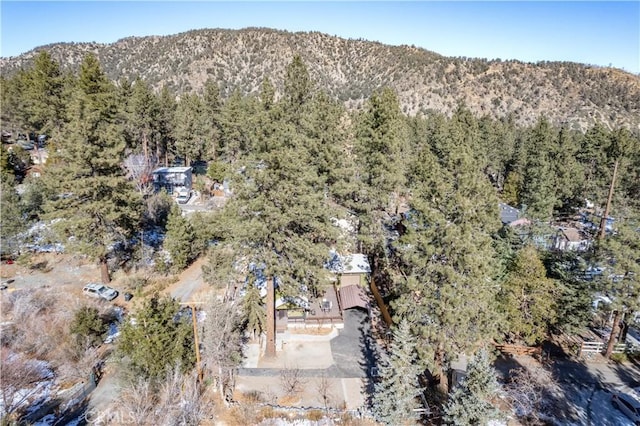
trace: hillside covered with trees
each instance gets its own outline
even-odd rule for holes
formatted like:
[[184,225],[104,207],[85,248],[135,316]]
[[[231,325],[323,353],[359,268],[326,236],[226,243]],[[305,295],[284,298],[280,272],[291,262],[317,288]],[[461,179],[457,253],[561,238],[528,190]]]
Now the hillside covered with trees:
[[237,88],[243,95],[259,93],[262,80],[267,77],[273,80],[278,97],[284,93],[283,83],[286,67],[295,55],[301,55],[316,86],[349,108],[362,107],[373,92],[383,87],[390,87],[397,93],[402,112],[411,115],[432,109],[450,116],[462,101],[476,116],[487,115],[496,118],[512,115],[519,124],[533,124],[540,115],[545,115],[554,124],[567,123],[570,128],[584,130],[598,122],[610,128],[622,125],[637,129],[640,123],[640,77],[620,70],[565,62],[545,62],[534,64],[502,59],[452,58],[412,46],[390,46],[364,40],[349,40],[316,32],[294,33],[261,28],[250,28],[241,30],[202,29],[170,36],[125,38],[109,45],[86,43],[67,43],[48,45],[16,57],[0,59],[0,72],[5,79],[32,65],[38,51],[45,50],[59,63],[63,71],[76,71],[86,53],[93,53],[98,58],[107,76],[114,81],[140,76],[157,92],[164,86],[176,93],[201,93],[208,78],[214,79],[220,87],[222,96],[226,99]]
[[[6,257],[21,253],[28,227],[35,223],[51,225],[48,239],[101,264],[104,283],[114,271],[150,270],[160,275],[178,272],[202,254],[209,260],[202,273],[213,287],[252,286],[258,274],[273,281],[281,295],[317,297],[332,281],[326,265],[331,251],[365,254],[393,321],[389,356],[385,357],[370,401],[373,414],[384,424],[412,423],[421,392],[434,395],[449,419],[457,417],[463,402],[473,398],[488,419],[496,413],[489,405],[496,389],[483,351],[474,358],[468,383],[455,391],[447,404],[448,372],[458,354],[473,354],[495,341],[539,344],[552,333],[582,327],[590,320],[593,293],[605,292],[613,297],[619,314],[636,312],[640,287],[640,135],[635,125],[638,107],[638,78],[616,71],[571,64],[532,65],[444,58],[418,49],[344,40],[318,34],[291,34],[262,30],[198,31],[167,38],[125,39],[111,46],[57,45],[42,49],[32,61],[25,57],[3,61],[2,128],[16,134],[46,134],[48,159],[37,176],[30,172],[34,157],[14,143],[2,150],[2,251]],[[192,341],[186,327],[171,321],[179,307],[155,296],[142,308],[148,320],[125,327],[119,349],[127,355],[129,371],[143,380],[135,386],[159,388],[169,360],[188,371],[194,362],[184,354]],[[150,191],[149,170],[178,160],[187,165],[205,164],[209,180],[230,182],[233,194],[221,209],[184,217],[167,194]],[[547,243],[550,223],[574,216],[591,201],[594,216],[602,216],[609,196],[616,230],[598,239],[592,229],[590,249],[581,254],[553,251]],[[224,332],[260,336],[265,329],[261,302],[249,288],[238,318]],[[232,348],[218,351],[211,363],[213,382],[230,386],[224,377],[239,363],[235,339],[224,335]],[[165,341],[177,341],[171,351],[137,350],[132,340],[164,321],[172,333],[149,341],[149,348],[166,347]],[[520,208],[531,222],[521,231],[501,224],[499,202]],[[147,262],[138,236],[152,229],[162,234]],[[615,273],[588,282],[583,279],[586,267],[605,264]],[[569,121],[588,117],[580,102],[588,103],[602,120],[576,128]],[[437,99],[427,84],[412,86],[411,82],[440,80],[445,91]],[[225,67],[212,65],[211,55],[234,57]],[[425,373],[430,377],[425,390],[418,380],[396,380]],[[337,219],[353,223],[353,231],[346,234],[335,225]],[[502,104],[517,100],[524,107],[500,110]],[[238,50],[220,48],[222,42],[239,44]],[[352,110],[346,100],[359,101],[362,107]],[[488,90],[495,78],[504,82]],[[420,106],[420,98],[437,102]],[[475,85],[484,75],[488,85]],[[4,346],[18,348],[9,338]]]

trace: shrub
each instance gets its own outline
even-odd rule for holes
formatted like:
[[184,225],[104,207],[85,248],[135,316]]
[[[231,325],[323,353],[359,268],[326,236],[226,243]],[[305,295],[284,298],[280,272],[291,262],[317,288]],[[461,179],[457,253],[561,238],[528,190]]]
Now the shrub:
[[610,355],[610,360],[618,364],[624,363],[628,361],[628,358],[627,354],[623,353],[614,353]]
[[322,411],[318,410],[311,410],[306,414],[306,418],[309,420],[318,422],[319,421],[324,418],[324,414]]
[[98,311],[95,307],[87,306],[83,306],[75,312],[73,320],[70,325],[70,331],[75,337],[76,344],[80,350],[98,346],[102,343],[103,338],[107,331],[108,325],[100,316]]

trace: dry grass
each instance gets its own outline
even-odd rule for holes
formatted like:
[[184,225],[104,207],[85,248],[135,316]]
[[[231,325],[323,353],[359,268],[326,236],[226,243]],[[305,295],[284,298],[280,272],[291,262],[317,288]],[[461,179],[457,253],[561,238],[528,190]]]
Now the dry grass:
[[288,330],[290,334],[311,335],[330,335],[333,330],[332,328],[324,327],[307,327],[305,328],[289,328]]

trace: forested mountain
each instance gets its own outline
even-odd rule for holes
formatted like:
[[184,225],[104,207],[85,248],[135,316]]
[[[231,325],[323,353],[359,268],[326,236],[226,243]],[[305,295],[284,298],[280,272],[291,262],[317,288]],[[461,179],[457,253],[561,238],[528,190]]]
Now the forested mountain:
[[350,108],[362,106],[376,89],[387,86],[397,91],[403,113],[411,115],[431,109],[450,115],[462,101],[474,114],[498,117],[513,114],[518,124],[532,124],[543,114],[554,124],[569,123],[573,129],[584,130],[596,122],[605,123],[612,127],[640,128],[640,77],[617,69],[597,67],[567,62],[544,62],[535,64],[512,61],[446,57],[414,46],[390,46],[363,40],[349,40],[316,32],[296,33],[260,28],[224,30],[215,29],[195,30],[171,36],[129,37],[110,44],[86,43],[61,43],[41,47],[17,57],[0,58],[0,71],[4,77],[11,77],[17,70],[30,67],[39,51],[46,50],[66,70],[77,70],[85,54],[91,52],[97,56],[107,76],[113,80],[141,78],[158,91],[163,85],[176,92],[202,91],[206,80],[210,77],[220,86],[222,96],[226,98],[237,88],[244,94],[257,93],[264,78],[275,82],[277,94],[282,95],[285,68],[298,53],[307,65],[312,79],[316,84]]
[[[611,355],[621,318],[640,311],[640,131],[626,129],[622,111],[578,130],[556,123],[573,110],[557,102],[544,111],[535,99],[524,100],[530,114],[519,117],[476,117],[481,108],[474,98],[450,95],[452,106],[438,106],[424,114],[408,115],[409,74],[385,74],[385,69],[413,70],[448,63],[455,69],[469,69],[482,61],[453,61],[419,50],[321,36],[249,30],[237,32],[199,32],[157,39],[153,55],[125,49],[136,69],[108,60],[118,46],[49,46],[20,70],[0,80],[2,144],[0,152],[0,256],[28,260],[30,247],[49,241],[98,262],[105,284],[113,277],[144,300],[135,318],[146,320],[126,325],[117,344],[126,373],[140,380],[123,391],[122,405],[141,401],[153,408],[130,408],[141,415],[136,424],[160,424],[154,413],[179,413],[187,424],[199,424],[207,411],[171,400],[127,397],[127,392],[157,394],[164,389],[188,389],[177,373],[193,374],[193,401],[201,401],[212,383],[223,394],[233,394],[233,375],[240,362],[242,335],[259,338],[267,331],[268,348],[275,353],[275,317],[266,315],[259,292],[267,286],[284,299],[319,302],[336,281],[327,264],[333,253],[366,255],[381,308],[388,312],[375,340],[390,340],[376,361],[380,377],[362,388],[373,416],[383,424],[412,424],[425,403],[415,395],[428,394],[427,405],[441,407],[449,418],[461,417],[461,407],[473,406],[472,415],[493,418],[494,376],[479,348],[498,342],[540,345],[553,333],[583,329],[591,319],[595,293],[608,294],[616,311],[606,357]],[[230,296],[209,307],[203,339],[207,380],[196,387],[191,328],[175,323],[179,304],[142,292],[152,276],[166,289],[167,273],[178,273],[201,255],[208,259],[202,270],[206,283]],[[194,166],[193,186],[203,210],[185,216],[167,192],[152,187],[154,168],[171,164]],[[521,81],[568,68],[580,76],[609,72],[576,65],[494,64],[487,68],[521,67]],[[611,91],[601,102],[627,102],[610,88],[614,86],[629,96],[638,78],[627,75],[627,87],[612,79],[591,79],[583,101]],[[443,408],[453,361],[461,354],[474,355],[466,383],[455,389]],[[324,53],[332,43],[363,52],[359,60],[327,63],[313,56],[324,37]],[[174,42],[176,58],[197,58],[165,73],[177,77],[170,88],[144,70],[163,67],[173,53],[161,48]],[[205,47],[227,61],[220,76],[213,65],[199,74],[180,69],[204,63]],[[38,345],[16,333],[5,339],[12,352],[35,356]],[[557,243],[571,225],[585,251],[563,252]],[[518,228],[501,219],[501,201],[519,209],[523,219]],[[89,51],[75,70],[64,54],[64,49],[96,50],[105,64]],[[207,202],[219,184],[230,186],[221,204]],[[321,70],[342,69],[353,80],[339,82]],[[268,45],[273,61],[250,65]],[[176,385],[166,386],[167,365],[183,367],[172,376]],[[341,100],[364,97],[362,108],[350,109]],[[152,46],[153,40],[122,40],[122,45]],[[453,87],[478,89],[464,75]],[[204,39],[226,38],[228,50]],[[368,82],[353,93],[347,90],[358,79]],[[381,77],[372,84],[359,69]],[[248,42],[263,34],[263,47]],[[289,52],[302,51],[287,61],[284,41]],[[156,337],[139,344],[142,333]],[[421,58],[411,69],[407,57]],[[626,113],[628,125],[637,105]],[[592,270],[608,271],[594,279]]]

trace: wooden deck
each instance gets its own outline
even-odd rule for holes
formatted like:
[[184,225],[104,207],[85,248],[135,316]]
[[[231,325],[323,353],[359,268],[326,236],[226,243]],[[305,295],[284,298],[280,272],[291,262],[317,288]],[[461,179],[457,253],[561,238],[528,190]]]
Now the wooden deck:
[[322,297],[312,302],[310,310],[306,314],[305,321],[314,323],[325,322],[333,323],[336,322],[342,322],[341,308],[339,302],[338,296],[335,287],[332,286],[327,289]]

